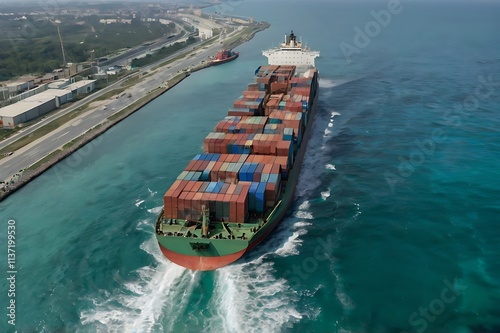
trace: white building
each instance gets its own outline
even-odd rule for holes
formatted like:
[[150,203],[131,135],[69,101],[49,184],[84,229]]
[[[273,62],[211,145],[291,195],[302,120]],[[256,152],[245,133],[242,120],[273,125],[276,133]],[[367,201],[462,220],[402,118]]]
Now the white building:
[[37,94],[24,99],[16,103],[0,108],[0,127],[8,128],[12,128],[22,123],[28,122],[49,112],[72,100],[73,96],[90,93],[95,89],[95,80],[84,80],[70,84],[68,80],[61,80],[53,82],[48,86],[53,88],[49,89]]
[[210,28],[209,28],[202,26],[196,26],[199,32],[199,35],[202,40],[204,40],[213,37],[213,30]]
[[68,85],[64,87],[64,90],[69,90],[75,95],[87,94],[90,93],[95,90],[95,80],[82,80],[77,82]]
[[63,104],[72,99],[72,95],[71,91],[63,90],[50,89],[43,92],[2,108],[0,108],[0,127],[8,128],[12,128],[22,123],[24,123],[41,116],[59,107]]
[[219,24],[211,20],[205,19],[197,16],[186,14],[182,14],[182,20],[188,23],[198,30],[200,38],[203,40],[213,37],[213,29],[220,29],[221,27]]

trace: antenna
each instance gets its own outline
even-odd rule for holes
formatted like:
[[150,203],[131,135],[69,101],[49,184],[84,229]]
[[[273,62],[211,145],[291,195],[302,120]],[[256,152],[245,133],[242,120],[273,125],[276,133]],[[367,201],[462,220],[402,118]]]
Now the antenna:
[[66,68],[66,62],[64,49],[63,44],[62,38],[60,33],[59,24],[56,25],[59,38],[62,52],[63,60],[63,67]]

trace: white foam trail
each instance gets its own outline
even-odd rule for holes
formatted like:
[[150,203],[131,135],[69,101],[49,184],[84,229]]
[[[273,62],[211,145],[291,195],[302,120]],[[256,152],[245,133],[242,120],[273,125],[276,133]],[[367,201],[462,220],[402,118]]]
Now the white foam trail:
[[137,200],[135,204],[136,207],[138,207],[146,200]]
[[312,225],[312,223],[303,221],[298,221],[300,222],[297,222],[293,225],[297,228],[302,228],[307,226]]
[[356,212],[352,219],[353,220],[354,220],[363,212],[361,212],[359,203],[354,203],[354,204],[356,207]]
[[320,78],[319,82],[319,86],[322,88],[332,88],[336,86],[337,85],[333,80],[329,79]]
[[312,223],[298,222],[294,224],[294,229],[299,229],[294,231],[292,235],[288,237],[287,241],[279,248],[274,253],[280,256],[285,257],[293,255],[297,255],[299,252],[299,248],[302,244],[303,240],[299,238],[301,236],[307,233],[307,231],[304,227]]
[[277,244],[283,244],[281,247],[273,251],[262,252],[262,255],[273,253],[283,257],[285,257],[293,255],[297,255],[299,252],[299,247],[301,246],[302,242],[301,236],[307,233],[306,227],[312,224],[310,222],[302,221],[298,221],[293,224],[293,226],[286,222],[281,224],[276,231],[274,236]]
[[315,218],[311,212],[303,211],[298,211],[294,213],[294,216],[301,219],[311,220]]
[[[321,165],[325,165],[321,162],[327,157],[322,150],[327,147],[326,143],[331,137],[332,131],[329,129],[334,117],[341,114],[335,111],[331,111],[328,119],[328,123],[325,128],[325,115],[318,114],[315,119],[313,125],[313,133],[307,145],[307,149],[306,156],[303,163],[302,170],[308,170],[300,172],[299,181],[299,185],[296,189],[296,196],[301,196],[320,185],[320,182],[317,176],[322,172],[317,168]],[[324,135],[320,135],[321,131]]]
[[337,272],[333,269],[331,269],[332,272],[335,277],[336,283],[335,294],[337,298],[341,304],[344,310],[348,312],[352,310],[356,307],[355,304],[345,291],[344,285],[340,277]]
[[149,192],[151,197],[152,197],[158,192],[156,191],[152,191],[152,190],[148,188],[148,192]]
[[[193,274],[186,269],[169,262],[165,259],[159,250],[154,235],[141,245],[141,249],[152,255],[158,262],[157,267],[145,266],[136,271],[138,278],[131,281],[122,282],[126,290],[110,295],[103,300],[97,299],[91,300],[95,305],[94,309],[82,311],[80,318],[83,325],[96,325],[97,332],[102,328],[107,332],[143,332],[172,331],[167,328],[162,327],[163,317],[174,317],[182,312],[186,306],[190,296],[199,279],[199,274]],[[172,327],[175,321],[164,321],[171,323]]]
[[151,231],[151,222],[148,220],[147,219],[139,221],[138,226],[137,224],[137,229],[140,230],[146,230],[144,229]]
[[305,210],[309,209],[310,205],[310,202],[307,200],[306,200],[297,208],[300,210]]
[[336,170],[336,169],[335,165],[330,164],[326,164],[325,167],[326,169],[331,170]]
[[328,190],[323,192],[321,192],[321,196],[324,201],[329,197],[330,197],[331,193],[329,187]]
[[252,333],[271,332],[278,332],[302,318],[302,314],[298,312],[294,304],[297,297],[295,293],[289,286],[285,279],[275,277],[272,263],[263,261],[262,256],[253,261],[237,265],[230,265],[217,271],[216,284],[213,298],[211,302],[213,307],[217,308],[217,316],[208,321],[208,332]]
[[160,206],[156,207],[146,210],[150,213],[157,215],[160,213],[163,208],[163,206]]
[[298,238],[300,234],[299,232],[294,232],[288,239],[286,243],[283,244],[283,246],[276,250],[275,253],[280,256],[287,257],[285,256],[297,255],[299,252],[298,247],[302,242],[302,240]]
[[[268,256],[277,256],[286,257],[298,254],[303,241],[300,237],[307,233],[307,227],[312,223],[304,221],[298,221],[291,225],[292,219],[287,219],[281,223],[273,236],[276,242],[283,245],[277,249],[267,249],[261,246],[258,250],[262,251],[255,259],[249,262],[227,266],[216,271],[216,283],[210,307],[216,309],[216,313],[207,320],[206,332],[233,332],[238,333],[243,332],[247,333],[258,332],[278,332],[289,327],[295,322],[299,321],[305,314],[300,313],[296,308],[297,294],[289,285],[287,280],[276,275],[273,261],[263,261]],[[303,201],[297,210],[296,215],[305,215],[312,218],[312,214],[306,210],[310,207],[309,201]]]

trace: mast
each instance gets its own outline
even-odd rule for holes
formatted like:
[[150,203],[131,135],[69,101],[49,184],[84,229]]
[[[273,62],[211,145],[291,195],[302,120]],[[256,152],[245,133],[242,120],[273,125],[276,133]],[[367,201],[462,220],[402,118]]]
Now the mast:
[[207,238],[208,236],[208,225],[209,223],[207,217],[208,213],[208,209],[206,209],[205,205],[202,205],[202,237]]
[[62,52],[63,60],[63,65],[64,69],[66,67],[66,63],[65,52],[64,50],[62,38],[60,33],[59,24],[57,24],[57,30],[60,42]]

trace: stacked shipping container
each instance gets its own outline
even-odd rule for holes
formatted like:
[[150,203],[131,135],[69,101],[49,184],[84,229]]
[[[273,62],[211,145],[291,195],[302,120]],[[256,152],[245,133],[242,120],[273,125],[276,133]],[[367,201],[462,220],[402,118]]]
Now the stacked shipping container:
[[243,223],[250,214],[262,215],[275,205],[280,196],[282,179],[286,179],[307,123],[310,99],[316,88],[311,86],[316,70],[307,71],[305,77],[295,77],[295,66],[261,66],[256,70],[257,82],[249,84],[247,89],[234,103],[234,108],[230,109],[227,116],[215,126],[215,132],[209,133],[203,143],[204,154],[197,155],[187,166],[164,196],[164,213],[166,218],[199,221],[201,217],[201,206],[205,205],[209,210],[211,219]]

